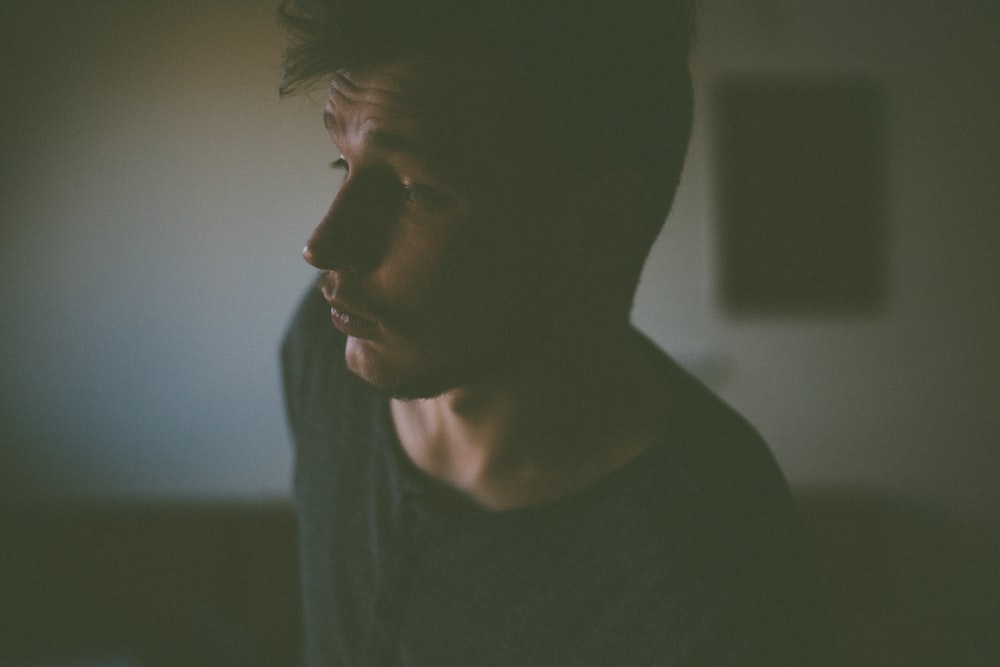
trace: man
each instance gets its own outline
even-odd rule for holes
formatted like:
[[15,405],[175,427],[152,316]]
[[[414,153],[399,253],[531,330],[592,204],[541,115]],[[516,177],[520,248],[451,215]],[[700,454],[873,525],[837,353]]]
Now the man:
[[819,665],[829,656],[825,626],[787,489],[766,448],[749,426],[630,326],[629,315],[642,264],[673,199],[690,130],[692,97],[686,61],[692,18],[686,2],[383,0],[283,4],[281,17],[292,38],[285,60],[284,94],[321,79],[328,82],[324,119],[343,177],[331,207],[305,246],[305,259],[323,272],[295,318],[282,349],[287,407],[296,445],[295,500],[300,523],[308,665]]

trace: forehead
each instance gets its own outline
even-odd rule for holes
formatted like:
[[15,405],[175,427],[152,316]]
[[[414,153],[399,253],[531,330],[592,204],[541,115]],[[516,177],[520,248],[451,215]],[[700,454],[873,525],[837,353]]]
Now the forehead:
[[433,114],[435,105],[446,104],[449,91],[443,81],[444,75],[431,69],[431,63],[422,60],[407,58],[362,68],[343,69],[334,73],[328,85],[327,109],[337,114],[344,114],[356,109],[378,110],[390,114],[397,114],[415,119]]
[[364,126],[368,129],[382,128],[404,133],[454,158],[484,157],[483,150],[493,154],[509,145],[515,126],[514,117],[521,114],[513,100],[517,94],[499,81],[495,71],[488,71],[458,59],[453,61],[427,56],[408,56],[359,68],[346,68],[334,73],[329,83],[325,116],[332,133],[346,130],[352,124]]
[[494,121],[494,114],[473,113],[478,105],[470,101],[474,99],[483,101],[495,93],[495,87],[489,84],[487,78],[438,58],[410,56],[363,67],[338,70],[333,75],[328,86],[327,109],[334,122],[353,116],[398,122],[420,132],[434,134],[446,128],[453,131],[475,123],[481,127]]

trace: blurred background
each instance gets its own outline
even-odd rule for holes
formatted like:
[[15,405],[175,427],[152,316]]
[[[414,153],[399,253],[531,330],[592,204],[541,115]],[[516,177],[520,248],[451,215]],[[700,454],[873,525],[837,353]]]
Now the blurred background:
[[[320,121],[322,95],[278,101],[276,90],[281,42],[271,1],[65,0],[0,5],[0,665],[294,665],[298,639],[294,525],[288,505],[291,458],[279,391],[277,347],[288,316],[313,275],[298,253],[328,203],[336,185],[327,165],[334,156]],[[635,323],[749,418],[769,441],[797,496],[830,591],[847,665],[1000,665],[1000,353],[1000,261],[1000,5],[993,0],[944,3],[926,0],[702,0],[698,47],[693,62],[698,98],[695,133],[675,209],[649,260],[636,303]],[[773,236],[770,255],[745,240]],[[748,205],[746,192],[767,192]]]

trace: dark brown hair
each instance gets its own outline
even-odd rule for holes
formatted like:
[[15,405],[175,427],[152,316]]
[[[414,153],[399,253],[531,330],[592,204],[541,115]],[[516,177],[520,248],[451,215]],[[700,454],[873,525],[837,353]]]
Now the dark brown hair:
[[278,19],[289,35],[280,87],[281,95],[297,92],[341,69],[367,66],[405,55],[426,55],[457,60],[487,57],[492,65],[503,67],[506,80],[516,82],[518,98],[529,100],[547,144],[571,160],[593,161],[633,168],[649,181],[657,202],[657,227],[667,215],[678,182],[691,130],[693,98],[687,60],[693,33],[693,0],[282,0]]

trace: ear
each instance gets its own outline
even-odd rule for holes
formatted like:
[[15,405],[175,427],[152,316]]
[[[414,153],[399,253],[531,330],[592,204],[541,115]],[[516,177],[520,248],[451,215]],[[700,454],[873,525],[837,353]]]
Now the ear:
[[653,200],[648,180],[634,170],[611,167],[589,179],[587,191],[577,200],[581,203],[577,219],[581,226],[579,233],[589,247],[589,252],[602,257],[607,261],[642,262],[651,242],[650,233]]

